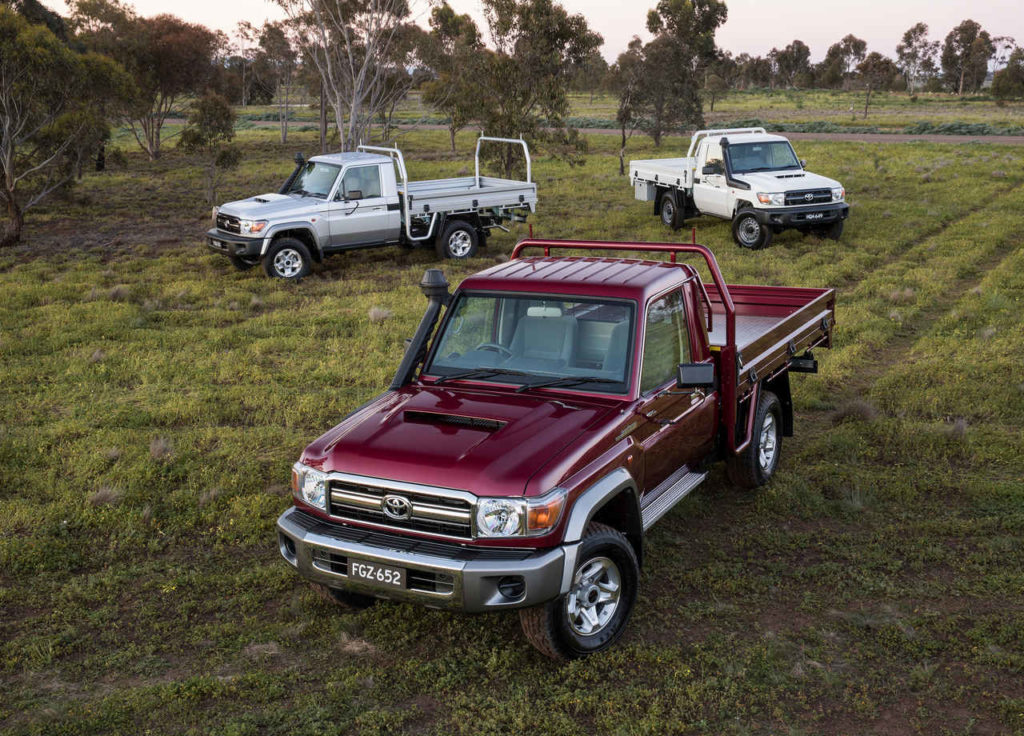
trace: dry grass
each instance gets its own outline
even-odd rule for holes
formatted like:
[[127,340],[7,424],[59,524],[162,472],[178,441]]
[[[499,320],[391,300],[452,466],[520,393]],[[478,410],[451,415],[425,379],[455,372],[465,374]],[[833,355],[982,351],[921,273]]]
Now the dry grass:
[[377,306],[371,307],[368,312],[368,318],[371,323],[378,324],[393,317],[393,313],[391,310]]
[[124,495],[123,491],[117,488],[110,486],[102,486],[88,497],[88,502],[90,506],[94,507],[113,506],[119,504]]

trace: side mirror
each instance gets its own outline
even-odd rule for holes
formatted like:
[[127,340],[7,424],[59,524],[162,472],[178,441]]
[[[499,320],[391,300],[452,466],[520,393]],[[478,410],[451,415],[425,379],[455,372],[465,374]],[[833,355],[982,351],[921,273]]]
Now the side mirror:
[[702,169],[702,174],[706,176],[709,175],[716,175],[722,173],[720,167],[714,164],[706,164]]
[[799,163],[801,167],[802,168],[806,168],[808,162],[804,159],[799,159]]
[[363,194],[361,190],[352,190],[345,193],[345,200],[359,200],[363,198]]
[[714,365],[710,363],[684,363],[678,365],[677,380],[676,384],[677,388],[685,389],[706,388],[713,389],[716,383]]

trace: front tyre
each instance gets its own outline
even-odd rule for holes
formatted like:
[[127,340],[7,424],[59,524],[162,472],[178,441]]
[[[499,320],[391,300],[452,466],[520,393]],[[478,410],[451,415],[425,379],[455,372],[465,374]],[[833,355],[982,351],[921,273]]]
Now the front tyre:
[[470,258],[476,254],[479,244],[479,236],[475,227],[463,220],[455,220],[448,223],[436,243],[436,249],[439,256],[443,258],[460,259]]
[[532,645],[548,657],[558,660],[582,658],[610,647],[623,633],[635,603],[638,589],[639,567],[634,550],[623,534],[606,525],[595,522],[590,524],[579,546],[572,583],[568,593],[540,606],[520,610],[520,621],[525,636]]
[[752,211],[747,210],[738,212],[733,221],[732,229],[735,242],[741,247],[753,250],[764,248],[770,244],[773,234],[770,228],[760,223]]
[[297,239],[285,237],[277,240],[271,245],[263,259],[264,270],[268,276],[288,280],[298,280],[310,274],[312,259],[310,253],[306,245]]
[[781,405],[775,394],[769,391],[761,391],[754,419],[751,440],[742,453],[729,456],[727,463],[727,474],[732,483],[743,488],[752,489],[764,485],[770,480],[778,466],[782,445],[782,416]]

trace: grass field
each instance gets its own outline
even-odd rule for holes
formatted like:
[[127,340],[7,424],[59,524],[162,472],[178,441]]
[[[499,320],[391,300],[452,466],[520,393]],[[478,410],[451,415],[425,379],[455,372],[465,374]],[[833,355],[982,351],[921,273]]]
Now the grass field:
[[[1019,129],[1024,119],[1024,100],[1010,100],[1000,104],[988,95],[960,97],[942,93],[919,93],[913,97],[903,92],[873,92],[868,118],[863,117],[864,95],[863,91],[759,89],[732,92],[716,102],[714,111],[705,101],[704,114],[708,126],[719,126],[731,122],[754,119],[765,122],[796,125],[829,124],[842,128],[877,127],[880,132],[901,132],[920,123],[943,124],[987,124],[996,129]],[[593,128],[615,128],[617,98],[610,94],[573,93],[570,97],[572,119],[576,125]],[[429,122],[440,123],[444,118],[423,103],[419,92],[413,92],[399,107],[394,118],[400,123]],[[250,106],[238,109],[241,120],[276,119],[277,109],[270,106]],[[295,107],[291,114],[296,127],[317,123],[318,113],[307,105]]]
[[[812,169],[844,182],[852,216],[841,243],[784,233],[761,253],[737,249],[724,222],[697,220],[698,239],[713,248],[731,282],[837,287],[837,345],[819,353],[821,374],[794,378],[798,435],[785,443],[780,473],[768,488],[750,495],[731,488],[720,470],[653,529],[637,608],[624,640],[609,653],[559,667],[524,644],[514,615],[459,616],[388,602],[357,612],[327,604],[279,559],[272,524],[288,503],[288,469],[305,444],[386,385],[425,304],[415,285],[434,260],[430,251],[378,250],[333,258],[298,285],[236,271],[200,246],[207,218],[196,173],[173,152],[153,165],[130,152],[128,168],[86,177],[68,202],[56,202],[30,219],[28,246],[0,253],[0,732],[7,734],[908,734],[1024,734],[1024,239],[1024,150],[983,145],[800,143]],[[534,233],[547,237],[665,240],[689,236],[667,232],[618,175],[615,137],[593,136],[586,166],[577,170],[543,158],[534,166],[541,193]],[[291,151],[313,148],[312,133],[297,134],[285,150],[275,145],[273,129],[242,132],[246,161],[221,192],[225,200],[273,188],[288,172]],[[441,131],[409,134],[401,141],[414,178],[454,175],[471,165],[472,137],[459,136],[460,155],[447,155]],[[494,237],[479,259],[443,266],[451,282],[507,256],[520,231]],[[655,151],[638,138],[631,156],[678,155],[679,140]]]

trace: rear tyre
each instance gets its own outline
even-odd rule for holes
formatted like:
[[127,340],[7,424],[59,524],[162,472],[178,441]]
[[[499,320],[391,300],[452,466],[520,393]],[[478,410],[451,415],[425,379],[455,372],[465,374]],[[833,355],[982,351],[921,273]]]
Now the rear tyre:
[[310,253],[306,245],[297,239],[285,237],[277,240],[271,245],[263,259],[264,270],[268,276],[288,280],[298,280],[310,274],[312,261]]
[[731,455],[727,461],[727,474],[732,483],[742,488],[751,489],[764,485],[771,479],[778,465],[782,447],[782,414],[780,402],[774,393],[767,391],[762,391],[759,398],[754,420],[751,440],[744,451],[738,455]]
[[479,238],[476,228],[463,220],[455,220],[448,223],[436,243],[436,249],[439,256],[443,258],[460,259],[470,258],[476,254],[479,244]]
[[739,212],[733,219],[732,230],[735,242],[741,247],[753,250],[764,248],[770,244],[773,234],[769,227],[761,224],[753,213],[748,210]]
[[572,585],[568,593],[540,606],[520,610],[520,621],[525,636],[532,645],[548,657],[558,660],[582,658],[610,647],[623,633],[635,603],[638,589],[639,567],[634,550],[623,534],[606,525],[594,522],[590,524],[579,547]]
[[844,227],[844,220],[837,220],[829,225],[814,229],[814,231],[817,236],[824,239],[839,240],[842,235]]
[[378,599],[374,597],[349,591],[329,587],[325,585],[313,583],[313,587],[324,600],[330,603],[344,606],[356,609],[363,609],[368,608],[376,604]]
[[682,226],[683,222],[674,194],[670,191],[666,191],[662,196],[659,210],[662,223],[673,230],[677,230]]
[[229,260],[234,267],[235,268],[240,271],[248,271],[259,263],[259,259],[249,259],[238,256],[232,256],[228,256]]

